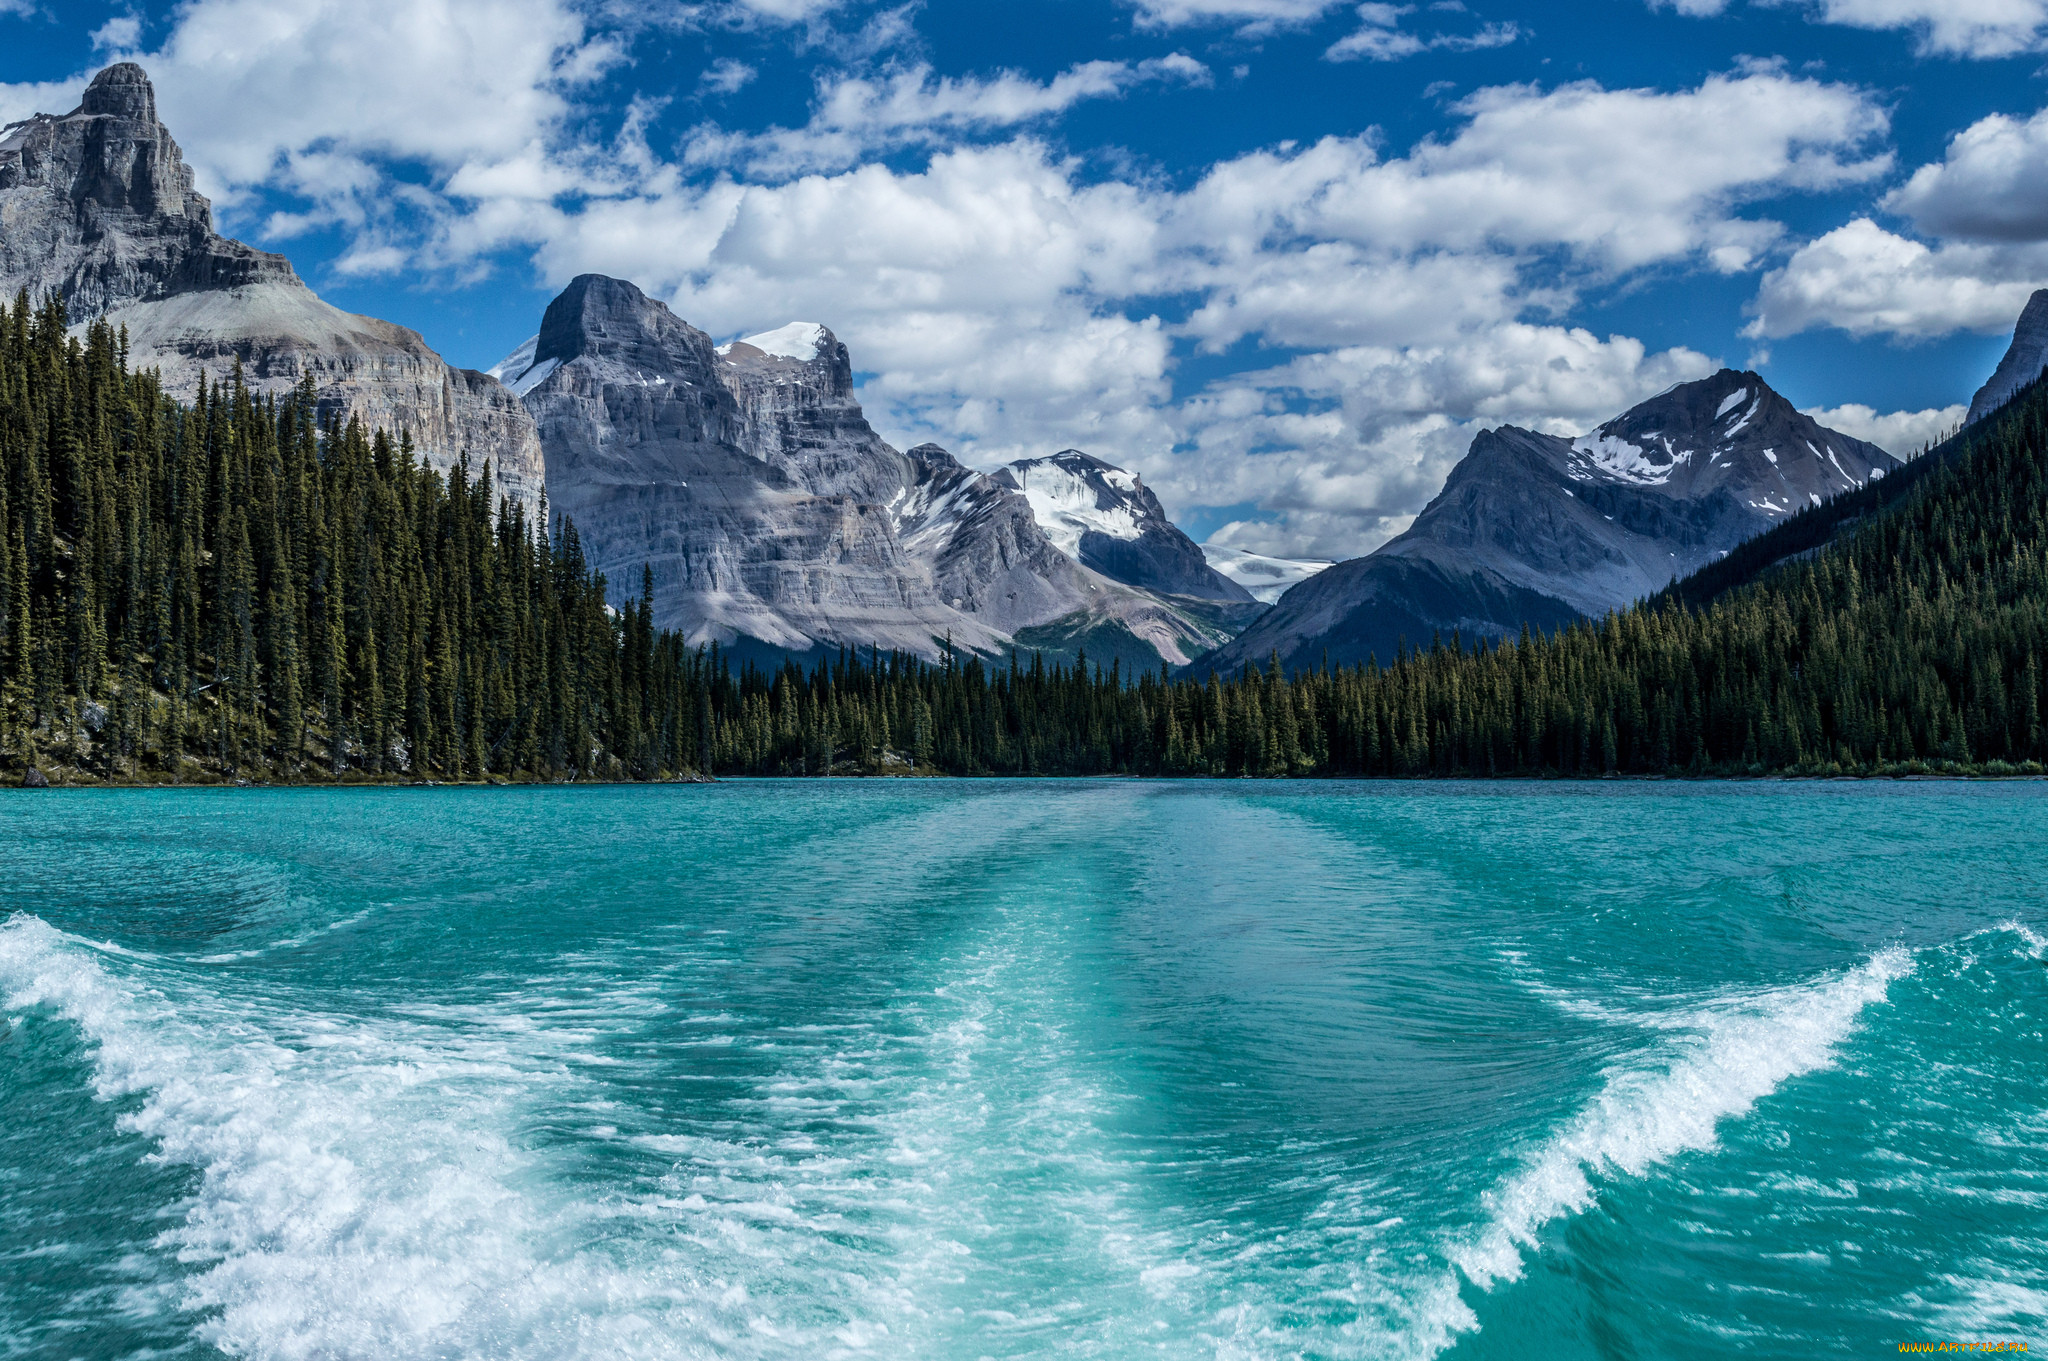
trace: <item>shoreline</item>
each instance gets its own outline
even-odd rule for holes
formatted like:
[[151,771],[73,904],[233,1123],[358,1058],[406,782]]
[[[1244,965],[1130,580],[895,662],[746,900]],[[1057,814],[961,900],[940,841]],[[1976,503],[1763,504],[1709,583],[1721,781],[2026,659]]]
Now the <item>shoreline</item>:
[[29,784],[20,776],[0,782],[0,792],[34,793],[49,790],[140,790],[331,789],[335,790],[444,789],[645,788],[766,781],[798,782],[961,781],[1017,783],[1083,781],[1146,783],[1193,782],[1256,785],[1339,784],[1610,785],[1614,784],[2015,783],[2048,781],[2048,771],[2020,769],[1979,769],[1837,773],[1789,773],[1613,774],[1586,776],[1546,773],[1481,776],[1467,774],[1250,776],[1099,774],[954,774],[943,772],[853,772],[823,776],[795,774],[706,776],[693,774],[646,780],[569,779],[545,780],[504,777],[481,780],[425,780],[363,774],[307,780],[255,780],[238,777],[163,779],[94,777],[73,771],[42,772],[47,783]]

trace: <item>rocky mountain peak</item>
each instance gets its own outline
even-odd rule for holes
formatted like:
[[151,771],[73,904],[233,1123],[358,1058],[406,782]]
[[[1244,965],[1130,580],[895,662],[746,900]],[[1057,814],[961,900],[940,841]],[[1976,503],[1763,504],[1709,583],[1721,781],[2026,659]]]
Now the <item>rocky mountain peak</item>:
[[156,124],[157,120],[152,83],[141,66],[132,62],[120,62],[103,69],[92,80],[84,93],[79,113],[91,116],[109,116]]
[[1966,423],[1974,423],[2006,404],[2020,390],[2038,379],[2048,367],[2048,288],[2034,292],[2019,317],[2010,347],[1991,377],[1975,395],[1968,410]]
[[214,235],[209,201],[193,189],[193,175],[174,139],[156,117],[153,89],[141,66],[123,62],[100,71],[87,88],[78,108],[63,116],[39,114],[0,132],[0,290],[57,290],[76,323],[128,304],[196,289],[269,282],[300,286],[287,260]]
[[1782,519],[1901,466],[1886,450],[1818,425],[1752,372],[1728,370],[1671,388],[1573,440],[1507,425],[1480,433],[1439,494],[1404,533],[1364,557],[1338,564],[1290,588],[1271,612],[1205,663],[1227,669],[1278,651],[1289,666],[1392,657],[1398,646],[1427,646],[1433,636],[1496,639],[1514,636],[1524,625],[1545,630],[1624,606],[1713,561]]
[[650,375],[698,378],[710,374],[715,363],[710,339],[632,283],[600,274],[583,274],[573,279],[546,309],[534,351],[534,369],[584,358],[607,360]]
[[718,347],[719,358],[754,381],[770,384],[797,383],[816,388],[823,399],[851,401],[853,393],[853,372],[848,348],[826,327],[818,323],[794,322],[769,332],[748,336]]
[[1571,444],[1567,471],[1572,480],[1659,488],[1679,497],[1700,497],[1723,487],[1766,516],[1780,516],[1859,485],[1898,466],[1898,460],[1875,446],[1825,429],[1772,389],[1756,372],[1725,369],[1708,378],[1676,386],[1634,407]]
[[245,383],[258,392],[285,393],[312,377],[322,419],[359,417],[367,426],[409,436],[428,463],[444,470],[467,459],[473,472],[489,463],[500,490],[537,510],[543,472],[538,438],[524,408],[487,376],[451,368],[410,329],[341,311],[316,297],[285,258],[215,234],[209,200],[195,191],[193,172],[157,115],[152,85],[142,67],[124,61],[97,73],[69,115],[40,114],[0,130],[0,293],[61,296],[74,327],[102,317],[127,329],[133,366],[157,368],[167,394],[190,401],[204,374],[216,382],[239,363]]

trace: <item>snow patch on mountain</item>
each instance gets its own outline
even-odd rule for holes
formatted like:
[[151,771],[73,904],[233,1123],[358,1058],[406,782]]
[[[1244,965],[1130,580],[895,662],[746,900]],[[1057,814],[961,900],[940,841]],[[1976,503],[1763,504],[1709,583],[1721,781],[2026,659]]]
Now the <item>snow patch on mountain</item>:
[[[1103,505],[1103,496],[1084,471],[1078,470],[1061,455],[1052,458],[1019,460],[1006,466],[1030,505],[1035,520],[1062,553],[1080,561],[1082,535],[1091,532],[1122,540],[1136,540],[1142,532],[1137,512],[1120,498]],[[1089,470],[1117,491],[1134,494],[1138,485],[1134,474],[1104,465]]]
[[735,345],[746,345],[771,356],[806,362],[816,359],[820,348],[828,332],[823,325],[806,322],[793,322],[774,330],[744,337],[719,347],[717,351],[720,355],[731,355]]
[[525,341],[509,355],[484,372],[495,379],[516,397],[523,397],[547,378],[559,365],[557,358],[534,364],[539,338],[537,334]]
[[1598,431],[1574,441],[1572,448],[1600,471],[1616,479],[1641,485],[1657,485],[1668,481],[1674,468],[1691,457],[1690,450],[1673,454],[1666,439],[1663,460],[1653,457],[1650,451],[1627,440]]
[[1334,564],[1324,561],[1283,559],[1254,553],[1247,550],[1205,544],[1200,546],[1206,561],[1214,570],[1248,590],[1259,602],[1274,604],[1291,587],[1325,570]]

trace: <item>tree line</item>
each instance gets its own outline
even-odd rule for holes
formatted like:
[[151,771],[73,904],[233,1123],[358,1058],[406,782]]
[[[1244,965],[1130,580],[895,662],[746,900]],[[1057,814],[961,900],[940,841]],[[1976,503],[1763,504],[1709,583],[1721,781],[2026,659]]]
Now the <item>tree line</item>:
[[321,414],[310,379],[286,397],[251,395],[237,367],[185,406],[167,399],[153,370],[129,371],[125,336],[99,321],[71,338],[60,302],[33,305],[25,294],[0,309],[0,753],[19,770],[50,764],[109,778],[648,777],[689,767],[700,754],[706,661],[651,627],[648,601],[619,612],[607,607],[604,581],[587,570],[572,526],[551,541],[495,489],[489,470],[438,473],[417,461],[408,441]]
[[815,775],[874,772],[1016,775],[1397,776],[1833,773],[2040,769],[2044,748],[2042,654],[2048,631],[2048,397],[2035,391],[1931,453],[1907,496],[1839,528],[1811,554],[1698,604],[1680,592],[1557,632],[1472,648],[1444,638],[1381,663],[1283,673],[1277,663],[1199,679],[1019,656],[918,658],[843,650],[808,667],[743,665],[653,626],[650,584],[614,607],[567,524],[546,533],[496,490],[488,468],[434,472],[405,441],[321,413],[311,382],[284,397],[252,395],[233,369],[186,406],[166,398],[153,371],[130,371],[123,335],[100,322],[73,338],[59,303],[0,305],[0,762],[109,779],[659,779],[688,774]]

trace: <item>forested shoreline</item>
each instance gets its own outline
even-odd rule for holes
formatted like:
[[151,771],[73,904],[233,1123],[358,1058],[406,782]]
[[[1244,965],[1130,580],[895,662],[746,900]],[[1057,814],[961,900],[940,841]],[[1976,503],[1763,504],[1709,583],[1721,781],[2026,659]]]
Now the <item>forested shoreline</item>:
[[1301,777],[2039,773],[2044,748],[2042,654],[2048,639],[2048,401],[2038,389],[1950,443],[1909,495],[1809,556],[1697,608],[1672,596],[1564,631],[1473,650],[1447,639],[1382,664],[1281,675],[1275,665],[1196,680],[1016,657],[922,660],[848,651],[805,669],[761,670],[654,628],[646,580],[636,601],[614,610],[568,525],[546,536],[495,489],[488,469],[433,472],[384,432],[321,421],[310,383],[284,399],[252,396],[233,370],[186,408],[164,397],[152,372],[129,372],[123,336],[100,323],[71,338],[60,303],[0,306],[0,769],[70,782],[530,781],[878,773]]

